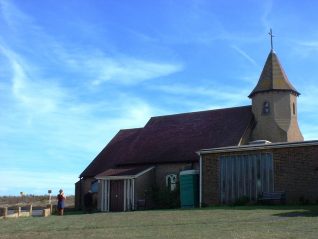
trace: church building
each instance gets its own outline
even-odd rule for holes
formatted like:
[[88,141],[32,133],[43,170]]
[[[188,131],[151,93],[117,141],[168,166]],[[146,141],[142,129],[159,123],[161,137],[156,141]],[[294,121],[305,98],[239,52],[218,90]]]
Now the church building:
[[252,100],[251,105],[246,106],[152,117],[143,128],[128,129],[120,130],[80,175],[80,179],[76,184],[76,206],[82,209],[84,194],[89,190],[93,190],[97,196],[97,208],[102,211],[125,211],[156,207],[148,192],[155,188],[173,191],[178,189],[178,184],[181,172],[185,170],[196,170],[200,174],[199,185],[199,201],[201,206],[232,203],[241,198],[245,197],[254,202],[262,192],[283,191],[286,195],[287,203],[302,200],[314,201],[318,199],[318,141],[305,141],[298,126],[297,113],[297,98],[300,94],[293,86],[289,80],[276,54],[272,49],[268,56],[258,82],[248,97]]

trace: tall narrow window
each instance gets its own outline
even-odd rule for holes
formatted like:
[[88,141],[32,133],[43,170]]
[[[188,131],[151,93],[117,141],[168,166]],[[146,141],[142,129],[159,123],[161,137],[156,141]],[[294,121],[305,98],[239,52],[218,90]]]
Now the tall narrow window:
[[263,114],[269,114],[270,112],[270,105],[268,101],[265,101],[263,104]]
[[177,175],[175,174],[170,174],[166,176],[166,184],[167,188],[171,191],[174,191],[176,189]]
[[293,115],[297,114],[296,113],[295,103],[293,103]]

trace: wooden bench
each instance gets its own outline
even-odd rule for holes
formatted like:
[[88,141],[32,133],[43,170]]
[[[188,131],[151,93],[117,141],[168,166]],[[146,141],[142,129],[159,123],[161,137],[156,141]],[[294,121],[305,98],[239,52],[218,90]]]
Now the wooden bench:
[[144,199],[140,199],[138,200],[137,201],[137,210],[142,210],[146,209],[146,200]]
[[286,202],[286,193],[284,192],[262,192],[259,198],[258,197],[258,202],[260,202],[266,204],[285,204]]

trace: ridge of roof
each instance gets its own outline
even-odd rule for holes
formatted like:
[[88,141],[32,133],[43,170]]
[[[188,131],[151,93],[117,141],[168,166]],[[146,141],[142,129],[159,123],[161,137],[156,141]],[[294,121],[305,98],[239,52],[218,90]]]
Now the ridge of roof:
[[217,147],[235,145],[239,144],[248,127],[251,123],[253,116],[251,106],[243,106],[230,108],[204,111],[155,117],[151,118],[145,126],[136,137],[134,144],[131,144],[127,152],[128,157],[120,158],[117,162],[117,166],[129,165],[148,164],[186,162],[196,162],[198,159],[195,153],[199,149],[207,147]]
[[222,108],[206,110],[197,111],[189,112],[178,113],[174,114],[162,115],[156,116],[152,116],[146,124],[147,125],[151,120],[152,119],[166,118],[171,117],[176,117],[181,116],[179,117],[191,115],[204,113],[208,113],[222,111],[234,110],[237,109],[253,107],[250,105],[246,105],[244,106],[230,107],[226,108]]
[[274,50],[271,50],[269,54],[265,63],[258,82],[254,89],[253,90],[248,97],[251,98],[257,93],[273,91],[287,91],[291,92],[297,96],[301,95],[300,94],[293,86],[289,80]]

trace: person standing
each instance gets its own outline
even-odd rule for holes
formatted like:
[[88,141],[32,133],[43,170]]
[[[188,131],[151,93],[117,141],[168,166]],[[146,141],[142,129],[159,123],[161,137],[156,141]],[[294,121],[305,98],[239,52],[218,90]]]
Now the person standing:
[[66,198],[62,189],[60,189],[59,192],[58,196],[57,194],[57,199],[58,201],[57,206],[58,214],[62,216],[64,215],[65,200]]
[[85,209],[87,213],[91,213],[93,210],[93,194],[91,190],[89,190],[84,196],[84,203]]

